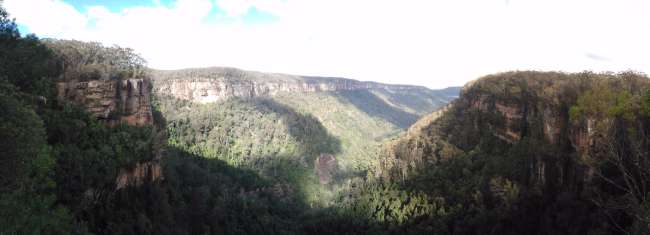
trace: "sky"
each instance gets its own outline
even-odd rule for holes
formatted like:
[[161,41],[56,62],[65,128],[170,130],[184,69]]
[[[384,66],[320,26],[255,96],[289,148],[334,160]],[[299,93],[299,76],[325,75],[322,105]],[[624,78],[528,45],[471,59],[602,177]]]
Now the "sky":
[[3,5],[19,25],[22,32],[34,33],[40,37],[93,41],[133,48],[147,60],[150,67],[161,69],[216,66],[226,66],[258,71],[320,76],[331,76],[398,84],[411,84],[437,88],[460,85],[484,75],[513,70],[532,70],[578,72],[586,70],[599,71],[616,71],[631,70],[650,73],[650,0],[135,0],[4,0]]

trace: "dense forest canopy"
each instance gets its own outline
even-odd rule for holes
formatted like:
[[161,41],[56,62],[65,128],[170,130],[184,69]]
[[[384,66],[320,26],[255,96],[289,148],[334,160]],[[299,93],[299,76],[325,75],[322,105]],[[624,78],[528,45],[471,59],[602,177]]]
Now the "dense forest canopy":
[[99,43],[95,42],[84,42],[73,40],[64,40],[46,39],[41,42],[52,50],[59,69],[58,73],[60,73],[63,79],[78,79],[82,80],[111,79],[140,78],[145,76],[146,72],[146,64],[144,59],[130,48],[123,48],[118,46],[106,47]]

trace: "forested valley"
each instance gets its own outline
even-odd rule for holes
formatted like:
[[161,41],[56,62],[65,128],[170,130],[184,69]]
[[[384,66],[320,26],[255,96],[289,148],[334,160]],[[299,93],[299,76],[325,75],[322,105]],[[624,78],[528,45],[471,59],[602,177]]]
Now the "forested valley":
[[[430,90],[426,88],[365,83],[344,79],[268,75],[228,68],[210,68],[160,72],[148,68],[145,60],[132,49],[71,40],[41,39],[34,35],[22,35],[8,13],[0,7],[0,234],[650,234],[650,81],[645,74],[634,72],[609,73],[509,72],[482,77],[461,88]],[[200,86],[227,87],[228,96],[214,95],[215,89],[192,89]]]

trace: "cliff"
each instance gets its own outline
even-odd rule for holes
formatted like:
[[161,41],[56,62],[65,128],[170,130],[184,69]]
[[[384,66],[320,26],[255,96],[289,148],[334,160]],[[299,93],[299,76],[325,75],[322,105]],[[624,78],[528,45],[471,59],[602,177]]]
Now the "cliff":
[[636,226],[646,226],[644,211],[650,201],[646,200],[650,186],[650,152],[650,81],[646,75],[628,72],[616,74],[606,73],[510,72],[483,77],[465,86],[460,97],[444,109],[423,118],[411,127],[407,133],[385,144],[375,174],[381,181],[395,183],[412,190],[422,191],[446,204],[453,217],[447,224],[453,234],[618,234]]
[[146,182],[152,182],[163,179],[162,168],[160,164],[160,159],[154,159],[154,160],[143,162],[138,163],[132,168],[125,168],[120,170],[116,179],[116,189],[120,189],[124,188],[128,186],[138,186]]
[[[151,85],[149,79],[135,79],[117,80],[102,79],[98,80],[81,81],[75,80],[57,83],[58,95],[59,101],[71,102],[82,106],[93,116],[111,126],[122,123],[135,126],[152,126],[153,122],[151,98]],[[152,182],[158,180],[162,179],[162,170],[160,164],[160,158],[161,154],[156,153],[154,159],[141,162],[137,162],[134,166],[120,169],[115,184],[117,190],[128,186],[136,186],[148,181]],[[160,151],[160,147],[155,151]]]
[[75,80],[57,83],[58,95],[58,99],[72,102],[83,106],[89,112],[100,120],[104,121],[111,125],[122,123],[139,126],[148,125],[153,124],[151,105],[151,86],[149,80],[145,79],[137,79],[115,80],[104,79],[100,80],[81,81]]
[[261,96],[273,96],[283,92],[293,93],[306,92],[324,92],[378,89],[393,91],[407,91],[432,92],[425,87],[404,85],[393,85],[370,82],[365,82],[344,78],[314,77],[269,73],[265,73],[228,68],[213,67],[209,68],[176,70],[172,71],[152,70],[152,75],[154,83],[154,93],[168,95],[176,98],[203,103],[225,100],[236,97],[241,98],[249,98]]
[[[529,72],[511,72],[487,76],[467,84],[462,90],[459,98],[443,109],[423,118],[411,127],[405,135],[386,144],[377,175],[386,179],[407,179],[411,173],[424,170],[431,165],[448,158],[471,153],[486,147],[486,143],[503,146],[507,149],[520,144],[523,140],[532,141],[545,148],[546,154],[535,153],[526,173],[531,183],[545,186],[549,183],[572,187],[590,180],[593,176],[593,168],[582,163],[603,151],[596,143],[603,141],[614,128],[613,117],[605,115],[606,111],[587,113],[578,118],[571,118],[570,109],[579,104],[581,97],[599,87],[605,87],[616,92],[638,96],[642,94],[649,85],[646,77],[630,73],[617,75],[584,73],[576,74]],[[597,131],[596,125],[603,127]],[[604,103],[608,101],[595,102]]]

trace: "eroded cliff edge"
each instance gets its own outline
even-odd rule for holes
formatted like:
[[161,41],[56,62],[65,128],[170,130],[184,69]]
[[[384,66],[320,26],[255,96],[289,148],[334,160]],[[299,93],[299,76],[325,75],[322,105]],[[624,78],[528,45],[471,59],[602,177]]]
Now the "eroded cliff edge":
[[[151,92],[152,87],[149,79],[143,78],[135,78],[131,79],[103,79],[83,81],[73,80],[57,83],[57,96],[60,102],[70,102],[82,106],[93,116],[110,126],[124,124],[136,126],[153,128],[154,121],[152,113]],[[161,152],[161,146],[155,149],[154,159],[138,162],[133,166],[127,167],[120,169],[116,179],[115,186],[117,190],[128,186],[138,186],[145,182],[153,182],[162,179],[162,168],[160,164]]]
[[[571,111],[579,102],[580,97],[592,92],[602,96],[608,95],[596,91],[605,88],[612,94],[628,94],[638,96],[647,90],[649,82],[646,76],[632,73],[612,74],[595,74],[591,73],[569,74],[550,72],[510,72],[487,76],[467,84],[463,89],[459,98],[443,109],[423,118],[411,127],[406,134],[385,144],[383,154],[376,175],[387,180],[404,180],[419,172],[426,171],[440,162],[461,155],[468,155],[498,146],[503,149],[511,149],[523,143],[534,143],[536,149],[543,149],[543,151],[530,150],[530,160],[526,169],[522,169],[528,183],[547,189],[553,188],[580,189],[594,177],[594,169],[587,162],[602,155],[605,151],[602,142],[612,137],[610,133],[616,128],[615,117],[606,114],[614,111],[588,112],[578,117],[572,117]],[[642,131],[646,128],[640,120],[632,126]],[[644,137],[640,137],[639,145],[648,144]],[[609,99],[604,99],[593,103],[605,103]],[[612,98],[614,106],[618,98]],[[635,112],[632,106],[631,112]]]
[[152,125],[153,123],[151,104],[151,82],[147,79],[127,79],[123,80],[107,79],[102,79],[98,80],[82,81],[75,80],[57,83],[58,94],[58,100],[70,101],[83,106],[87,111],[100,120],[107,122],[110,126],[122,123],[139,126],[148,125]]
[[[151,70],[154,86],[154,93],[158,94],[169,95],[178,99],[189,100],[201,103],[206,103],[235,98],[251,98],[261,96],[273,96],[282,92],[294,93],[311,92],[324,92],[380,89],[392,92],[400,91],[405,92],[411,91],[424,93],[431,92],[428,88],[408,85],[392,85],[373,82],[366,82],[343,78],[325,77],[315,77],[248,71],[233,68],[214,67],[208,68],[187,69],[167,71],[163,70]],[[449,96],[457,95],[452,89]]]

